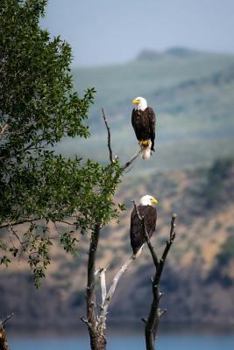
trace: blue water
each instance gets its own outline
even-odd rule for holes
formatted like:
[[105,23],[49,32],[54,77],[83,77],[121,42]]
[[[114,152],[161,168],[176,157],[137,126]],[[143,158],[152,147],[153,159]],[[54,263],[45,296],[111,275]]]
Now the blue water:
[[[172,334],[174,335],[161,335],[158,340],[157,350],[162,350],[234,350],[234,334],[220,335],[185,335],[177,334],[179,335]],[[79,337],[50,337],[46,336],[45,338],[39,337],[25,338],[27,337],[9,337],[10,350],[89,350],[89,343],[86,336],[83,335]],[[122,335],[124,336],[117,335],[109,336],[107,350],[145,350],[144,341],[141,335],[132,334],[134,335]]]

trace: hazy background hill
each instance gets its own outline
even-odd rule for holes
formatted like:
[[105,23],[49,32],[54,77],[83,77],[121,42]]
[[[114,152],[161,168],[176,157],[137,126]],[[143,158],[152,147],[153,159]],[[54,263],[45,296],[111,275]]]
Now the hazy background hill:
[[[162,303],[169,311],[164,321],[181,322],[197,322],[234,323],[234,274],[234,218],[233,214],[234,186],[234,114],[234,56],[193,51],[176,47],[163,52],[143,50],[135,60],[125,64],[92,68],[74,69],[75,83],[80,92],[88,86],[96,88],[97,92],[95,103],[91,110],[90,117],[92,136],[87,140],[66,140],[58,147],[58,151],[70,155],[80,155],[107,161],[106,133],[101,116],[101,107],[104,107],[111,127],[114,151],[123,162],[139,150],[130,122],[132,98],[139,95],[147,98],[148,102],[157,112],[157,121],[156,151],[149,161],[138,160],[124,179],[118,194],[118,199],[126,204],[127,209],[120,218],[120,223],[114,223],[103,231],[98,262],[99,266],[109,266],[111,276],[130,254],[129,233],[129,219],[132,198],[136,200],[145,193],[155,194],[159,198],[157,234],[152,241],[159,251],[167,237],[171,212],[178,213],[177,238],[168,262],[162,287],[166,295]],[[47,280],[39,291],[35,291],[29,273],[25,271],[25,264],[17,262],[8,269],[2,272],[0,281],[1,301],[1,313],[6,314],[13,310],[17,316],[10,324],[25,327],[77,327],[80,317],[84,312],[84,294],[86,273],[84,264],[87,260],[87,237],[80,237],[80,255],[76,258],[68,257],[57,246],[52,247],[55,261],[49,268]],[[151,260],[145,248],[144,254],[126,274],[115,297],[110,317],[114,320],[126,321],[131,320],[138,321],[147,314],[149,305],[150,279],[152,272]]]

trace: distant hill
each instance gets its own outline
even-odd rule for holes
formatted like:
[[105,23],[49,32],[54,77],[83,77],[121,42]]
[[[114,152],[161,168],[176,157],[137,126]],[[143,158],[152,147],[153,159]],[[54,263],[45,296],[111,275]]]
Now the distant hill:
[[144,162],[139,161],[134,170],[142,173],[147,167],[147,171],[188,168],[204,165],[208,165],[216,158],[233,154],[234,148],[233,142],[234,132],[234,101],[233,97],[234,85],[234,56],[193,51],[182,48],[172,48],[162,53],[146,51],[140,54],[141,58],[122,65],[116,65],[94,68],[75,69],[73,73],[76,85],[81,94],[85,88],[94,86],[97,91],[95,103],[90,112],[92,137],[86,141],[66,140],[59,149],[68,154],[85,154],[102,160],[106,159],[106,134],[101,117],[101,108],[104,107],[111,126],[114,152],[123,160],[129,158],[138,148],[130,121],[132,107],[131,101],[134,96],[143,96],[147,98],[148,102],[157,112],[157,137],[156,152],[146,168]]
[[162,52],[153,50],[151,49],[145,49],[143,50],[138,54],[136,59],[139,60],[145,60],[143,61],[150,60],[154,60],[161,57],[168,55],[169,55],[182,58],[184,57],[186,58],[189,56],[193,56],[197,54],[198,56],[199,52],[200,51],[192,50],[187,48],[181,47],[172,47]]

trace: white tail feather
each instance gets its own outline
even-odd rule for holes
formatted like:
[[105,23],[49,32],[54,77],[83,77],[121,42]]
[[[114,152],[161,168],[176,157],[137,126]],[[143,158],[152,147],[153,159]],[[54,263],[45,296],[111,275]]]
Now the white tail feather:
[[146,148],[148,149],[143,149],[142,152],[142,159],[146,160],[150,158],[151,154],[151,152],[150,148]]
[[152,143],[151,140],[148,140],[144,141],[145,142],[147,141],[147,144],[142,144],[144,143],[140,142],[140,146],[142,151],[141,154],[142,159],[146,160],[150,158],[151,154],[151,147]]

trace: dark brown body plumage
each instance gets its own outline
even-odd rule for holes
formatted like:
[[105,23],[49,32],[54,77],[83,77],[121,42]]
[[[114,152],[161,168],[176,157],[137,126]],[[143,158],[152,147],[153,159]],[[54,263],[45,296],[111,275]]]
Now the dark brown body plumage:
[[132,117],[131,119],[133,128],[137,137],[138,141],[147,140],[151,140],[152,144],[151,149],[154,150],[155,131],[156,119],[155,113],[151,107],[147,107],[144,111],[133,109],[132,113]]
[[[130,230],[130,236],[132,249],[134,254],[136,254],[145,241],[143,229],[136,210],[135,207],[132,211],[131,215]],[[138,211],[140,216],[144,217],[145,225],[150,239],[151,237],[155,231],[156,227],[157,215],[157,211],[155,207],[148,205],[147,206],[139,205],[137,208]]]

